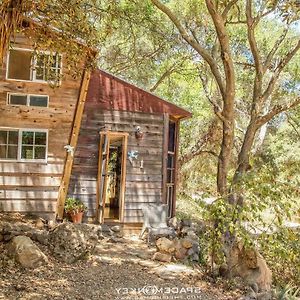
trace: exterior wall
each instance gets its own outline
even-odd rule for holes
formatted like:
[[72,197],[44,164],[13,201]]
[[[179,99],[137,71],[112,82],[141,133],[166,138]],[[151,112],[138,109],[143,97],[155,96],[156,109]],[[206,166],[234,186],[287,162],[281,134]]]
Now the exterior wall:
[[[58,191],[63,171],[66,154],[63,146],[68,144],[70,134],[72,126],[73,117],[81,85],[81,79],[75,79],[67,75],[62,79],[61,86],[57,88],[52,88],[46,83],[29,82],[12,80],[6,80],[6,58],[0,70],[0,127],[43,129],[48,129],[48,152],[47,163],[21,162],[0,161],[0,211],[21,212],[29,212],[49,217],[53,215],[55,210]],[[17,93],[34,94],[45,94],[49,95],[49,107],[35,107],[7,105],[7,92]],[[14,47],[30,49],[30,44],[23,36],[17,36]],[[66,70],[63,58],[63,75]]]
[[[100,102],[87,102],[85,108],[77,147],[74,158],[74,162],[69,190],[69,196],[73,196],[82,200],[88,208],[88,217],[95,217],[96,190],[96,186],[98,162],[99,132],[105,130],[129,133],[128,140],[128,152],[133,150],[138,152],[138,159],[133,161],[133,165],[127,158],[126,171],[126,182],[124,216],[124,223],[130,223],[143,222],[141,207],[142,203],[157,202],[162,202],[162,168],[163,146],[164,119],[163,114],[153,114],[136,112],[116,111],[102,110]],[[136,126],[140,126],[142,130],[145,134],[142,140],[137,140],[135,136]],[[144,160],[144,168],[140,169],[140,161]]]

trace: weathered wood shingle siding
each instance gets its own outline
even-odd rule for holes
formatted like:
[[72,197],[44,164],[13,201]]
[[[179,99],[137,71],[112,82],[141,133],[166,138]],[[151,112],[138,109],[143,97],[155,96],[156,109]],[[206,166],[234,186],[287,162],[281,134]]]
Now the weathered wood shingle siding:
[[[58,190],[60,183],[63,170],[66,153],[63,146],[68,143],[72,125],[73,116],[77,101],[81,83],[81,78],[74,79],[70,76],[66,75],[62,81],[61,86],[57,88],[52,88],[46,83],[30,82],[10,80],[6,80],[6,57],[0,71],[0,127],[43,129],[48,129],[48,152],[47,163],[21,162],[0,161],[0,211],[28,212],[48,216],[52,215],[55,211]],[[7,92],[15,93],[34,94],[41,94],[49,96],[49,107],[34,107],[7,105]],[[30,49],[30,44],[27,39],[18,34],[14,47]],[[63,73],[66,74],[66,67],[63,60]]]
[[[163,115],[136,112],[116,111],[111,111],[103,110],[95,105],[91,105],[87,101],[84,113],[77,148],[75,152],[74,163],[69,191],[69,196],[74,196],[83,200],[89,209],[88,216],[95,217],[96,190],[96,186],[98,162],[99,132],[105,130],[123,132],[129,133],[128,140],[128,152],[133,150],[138,152],[138,159],[133,161],[133,165],[127,158],[126,177],[126,182],[124,216],[124,222],[142,222],[141,204],[145,203],[161,201],[162,185]],[[137,140],[135,136],[136,126],[140,126],[142,130],[145,134],[143,140]],[[144,160],[144,168],[140,169],[140,161]]]

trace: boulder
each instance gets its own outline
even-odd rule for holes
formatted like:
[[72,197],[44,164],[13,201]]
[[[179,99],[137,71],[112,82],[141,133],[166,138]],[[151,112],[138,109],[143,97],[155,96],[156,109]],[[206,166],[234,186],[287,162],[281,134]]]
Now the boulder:
[[44,229],[46,221],[41,218],[38,218],[35,222],[35,227],[38,229]]
[[232,249],[230,253],[228,261],[231,272],[233,276],[240,276],[247,284],[252,285],[257,285],[259,291],[270,291],[272,282],[272,273],[270,269],[269,269],[265,260],[259,252],[255,248],[249,249],[240,244],[236,244]]
[[178,217],[174,217],[172,218],[168,221],[168,225],[176,230],[179,230],[181,226],[181,222],[176,218]]
[[181,260],[185,259],[187,254],[187,249],[183,247],[181,243],[179,242],[178,242],[175,247],[175,253],[174,255],[176,259]]
[[9,245],[9,250],[10,254],[14,257],[16,261],[20,263],[23,267],[28,268],[35,268],[45,264],[49,261],[48,260],[46,256],[32,241],[29,237],[25,236],[15,236],[11,241]]
[[60,260],[67,263],[72,263],[78,260],[83,258],[94,249],[98,240],[98,226],[85,224],[63,223],[55,228],[49,235],[49,247],[55,257]]
[[170,254],[174,253],[175,249],[174,241],[167,239],[169,238],[161,237],[163,238],[159,238],[156,242],[156,245],[159,251],[165,253],[170,253]]
[[168,253],[155,252],[152,258],[154,260],[155,260],[163,262],[171,262],[172,260],[172,255]]
[[181,240],[181,243],[184,248],[189,249],[193,247],[193,242],[189,239],[185,238]]

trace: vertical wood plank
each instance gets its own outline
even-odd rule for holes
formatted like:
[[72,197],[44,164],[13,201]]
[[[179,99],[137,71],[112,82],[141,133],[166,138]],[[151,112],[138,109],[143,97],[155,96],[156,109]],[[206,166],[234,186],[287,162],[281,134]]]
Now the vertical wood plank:
[[77,106],[76,108],[73,125],[69,145],[74,148],[74,153],[68,152],[66,160],[63,174],[61,182],[59,189],[57,202],[56,213],[56,219],[62,219],[63,217],[65,200],[67,195],[71,174],[73,163],[75,151],[77,144],[84,107],[85,102],[90,78],[90,70],[85,70],[83,75],[81,88]]
[[104,138],[103,134],[100,134],[99,148],[98,161],[98,168],[97,177],[96,196],[96,220],[94,220],[98,223],[101,223],[100,216],[100,193],[101,195],[100,187],[102,175],[102,154],[103,156],[102,147],[104,139]]
[[127,155],[127,149],[128,137],[126,134],[123,138],[123,144],[122,163],[122,175],[121,188],[120,195],[121,199],[120,204],[120,222],[124,223],[124,218],[125,200],[125,195],[126,177],[126,173]]

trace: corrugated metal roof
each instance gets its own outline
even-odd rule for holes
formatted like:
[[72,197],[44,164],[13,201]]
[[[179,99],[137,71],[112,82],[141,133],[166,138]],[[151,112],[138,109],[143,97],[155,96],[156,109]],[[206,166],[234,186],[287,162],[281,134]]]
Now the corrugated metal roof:
[[92,72],[87,95],[87,102],[100,102],[102,109],[150,113],[167,113],[173,117],[179,119],[190,117],[192,114],[186,110],[136,86],[121,79],[102,70],[98,69]]

